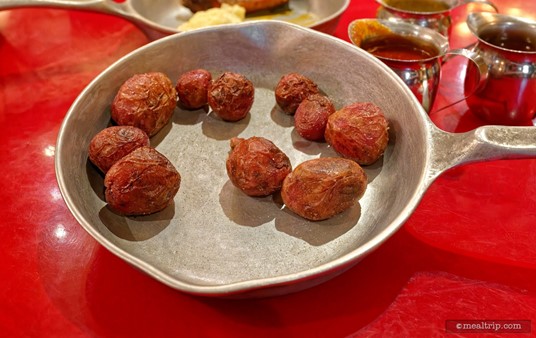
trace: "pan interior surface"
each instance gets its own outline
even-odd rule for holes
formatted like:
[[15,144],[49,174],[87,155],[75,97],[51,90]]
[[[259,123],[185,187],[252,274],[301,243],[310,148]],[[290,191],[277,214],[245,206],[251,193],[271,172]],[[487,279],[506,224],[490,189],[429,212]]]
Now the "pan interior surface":
[[[335,38],[293,25],[271,21],[265,21],[202,30],[171,36],[152,43],[128,55],[107,69],[86,88],[70,109],[61,128],[57,146],[56,166],[59,185],[68,206],[84,228],[110,251],[170,286],[193,293],[212,294],[233,292],[304,280],[332,273],[358,260],[398,228],[418,202],[427,156],[427,127],[418,104],[401,82],[378,61],[364,52]],[[293,167],[310,158],[337,156],[326,144],[306,141],[294,131],[292,117],[281,112],[275,104],[274,88],[283,74],[297,71],[314,80],[323,92],[332,99],[337,109],[358,101],[374,102],[382,109],[390,123],[390,142],[384,157],[375,164],[364,168],[369,178],[369,185],[359,204],[334,218],[320,222],[307,221],[285,209],[278,195],[262,198],[247,197],[230,183],[225,167],[231,137],[267,137],[289,156]],[[180,74],[196,68],[208,69],[215,78],[226,70],[241,73],[250,79],[255,87],[255,102],[247,118],[235,123],[225,122],[206,110],[188,111],[176,108],[172,121],[151,140],[151,144],[173,163],[182,176],[181,188],[172,205],[157,214],[140,217],[123,217],[110,212],[103,198],[103,177],[88,161],[88,145],[93,136],[110,124],[110,105],[120,85],[133,74],[156,71],[165,72],[174,83]]]

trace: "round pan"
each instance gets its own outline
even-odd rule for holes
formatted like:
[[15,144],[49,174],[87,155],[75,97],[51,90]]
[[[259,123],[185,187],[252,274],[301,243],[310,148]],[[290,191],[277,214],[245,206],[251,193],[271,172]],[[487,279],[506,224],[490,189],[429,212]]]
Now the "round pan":
[[[139,49],[121,59],[102,73],[81,93],[68,112],[59,133],[56,152],[57,179],[66,203],[78,221],[96,240],[113,253],[167,285],[188,293],[207,296],[248,297],[283,294],[314,286],[346,270],[380,245],[401,226],[418,204],[427,187],[444,170],[466,162],[532,156],[536,155],[536,134],[533,128],[484,127],[465,134],[448,134],[437,129],[409,90],[396,75],[380,61],[358,48],[333,37],[297,25],[273,21],[261,21],[198,30],[163,38]],[[305,141],[294,131],[292,117],[281,112],[276,105],[273,90],[281,76],[290,72],[301,73],[313,79],[338,108],[359,101],[373,102],[383,110],[390,123],[390,143],[381,161],[365,168],[370,181],[365,195],[353,208],[331,219],[320,222],[306,221],[285,208],[279,197],[251,198],[238,191],[229,181],[225,170],[230,138],[235,137],[263,136],[271,140],[289,156],[294,167],[305,160],[322,156],[337,156],[326,144]],[[224,71],[234,71],[246,75],[256,87],[255,102],[248,116],[238,123],[224,122],[205,110],[185,111],[177,108],[171,122],[151,140],[151,144],[170,159],[182,175],[181,189],[170,207],[156,214],[142,217],[121,217],[110,212],[103,200],[103,178],[88,161],[87,145],[95,134],[110,124],[110,105],[120,85],[133,74],[154,71],[165,72],[174,82],[182,73],[195,68],[206,68],[216,77]]]
[[[180,32],[177,27],[189,19],[191,12],[183,6],[181,0],[126,0],[122,2],[116,2],[112,0],[79,0],[75,1],[65,0],[1,0],[0,5],[0,10],[24,7],[50,7],[93,11],[118,16],[130,21],[140,28],[150,39],[155,40],[165,36]],[[254,20],[262,18],[286,21],[295,23],[327,33],[333,33],[336,28],[339,18],[349,5],[350,0],[290,0],[288,11],[264,11],[247,15],[246,20]]]

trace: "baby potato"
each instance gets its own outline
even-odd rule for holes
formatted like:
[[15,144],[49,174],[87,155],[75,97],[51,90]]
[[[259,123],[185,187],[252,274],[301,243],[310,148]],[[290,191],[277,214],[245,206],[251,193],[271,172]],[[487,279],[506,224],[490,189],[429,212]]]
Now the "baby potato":
[[293,170],[289,159],[286,154],[282,151],[269,140],[261,137],[252,137],[247,139],[235,138],[231,139],[231,151],[226,162],[226,167],[228,175],[232,183],[246,194],[250,196],[267,196],[275,192],[280,190],[286,176]]
[[277,103],[284,113],[292,116],[302,101],[312,94],[318,94],[319,90],[317,84],[309,78],[299,73],[288,73],[281,77],[275,88],[275,98]]
[[335,112],[335,107],[329,98],[320,94],[314,94],[309,96],[301,102],[296,111],[294,118],[296,131],[297,131],[299,135],[308,140],[313,141],[324,141],[324,134],[327,123],[328,117]]
[[111,112],[112,119],[119,125],[126,125],[138,127],[147,133],[149,137],[153,136],[165,126],[170,121],[177,103],[177,94],[174,86],[170,79],[164,74],[160,72],[150,72],[152,73],[137,74],[126,80],[119,89],[112,103]]
[[377,161],[383,154],[388,144],[389,137],[388,132],[388,122],[380,108],[374,104],[366,102],[362,103],[358,102],[347,106],[329,116],[325,132],[325,138],[328,144],[332,146],[335,151],[344,157],[355,161],[361,165],[370,165]]
[[212,79],[211,73],[203,69],[195,69],[182,74],[179,78],[176,85],[176,89],[180,104],[187,109],[199,109],[208,104],[208,92]]
[[244,76],[240,74],[231,72],[225,72],[212,82],[208,92],[208,103],[210,107],[219,117],[225,121],[234,122],[238,121],[246,117],[250,110],[254,102],[254,96],[255,90],[252,82]]
[[181,176],[170,161],[163,155],[153,148],[149,147],[140,147],[116,162],[106,174],[104,181],[106,201],[113,212],[122,215],[145,215],[154,213],[162,210],[172,202],[179,189],[181,181]]
[[319,158],[303,162],[294,169],[285,179],[282,186],[281,195],[284,203],[291,211],[308,220],[317,221],[328,219],[350,208],[362,197],[366,189],[367,183],[366,173],[356,162],[342,158]]
[[104,129],[94,136],[90,143],[88,151],[90,161],[104,173],[108,171],[113,164],[137,148],[150,145],[150,140],[146,133],[139,128],[128,126],[113,126]]

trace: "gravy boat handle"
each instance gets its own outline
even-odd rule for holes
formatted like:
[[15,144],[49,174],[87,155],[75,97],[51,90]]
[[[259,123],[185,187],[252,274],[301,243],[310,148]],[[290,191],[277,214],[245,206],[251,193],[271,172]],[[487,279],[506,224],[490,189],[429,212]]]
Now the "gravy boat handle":
[[[466,58],[472,62],[477,66],[478,72],[478,80],[476,85],[471,92],[467,95],[445,106],[439,108],[434,111],[438,112],[457,104],[465,100],[470,96],[474,94],[483,88],[488,78],[489,68],[481,55],[469,49],[461,48],[460,49],[456,49],[446,52],[442,61],[443,64],[449,60],[456,56],[462,56]],[[469,76],[472,74],[468,74]]]
[[488,5],[494,9],[497,14],[499,11],[496,5],[490,1],[484,0],[461,0],[459,5],[465,5],[471,3],[476,3]]

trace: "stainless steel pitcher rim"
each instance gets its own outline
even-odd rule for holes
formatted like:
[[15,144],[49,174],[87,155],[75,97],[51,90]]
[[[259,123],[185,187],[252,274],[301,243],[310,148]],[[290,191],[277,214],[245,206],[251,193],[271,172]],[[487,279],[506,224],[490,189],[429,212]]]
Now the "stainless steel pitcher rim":
[[491,25],[495,25],[510,26],[517,25],[536,32],[536,22],[526,18],[512,16],[503,14],[475,12],[468,15],[466,21],[470,31],[478,40],[480,42],[488,46],[511,53],[526,55],[536,55],[536,51],[524,51],[507,48],[493,44],[481,39],[480,35],[483,29]]
[[459,1],[455,0],[447,0],[441,1],[448,5],[448,8],[446,9],[434,11],[420,11],[403,9],[396,7],[391,6],[383,0],[374,0],[379,4],[384,7],[390,10],[405,13],[416,15],[420,15],[429,16],[438,15],[450,12],[453,9],[461,5]]
[[404,63],[417,63],[415,62],[424,63],[433,61],[445,55],[449,49],[449,45],[448,38],[432,29],[409,23],[403,20],[391,18],[387,20],[381,19],[368,19],[356,19],[351,22],[348,27],[348,34],[351,41],[356,46],[361,47],[353,40],[352,31],[354,26],[361,22],[377,22],[389,29],[389,31],[396,35],[413,37],[430,42],[436,47],[438,48],[439,53],[438,55],[423,59],[403,60],[381,56],[377,56],[379,59]]

